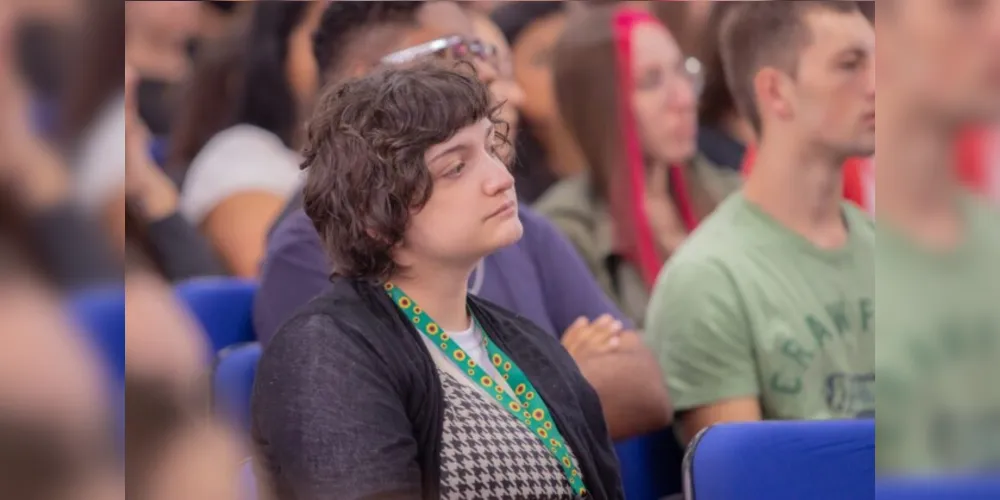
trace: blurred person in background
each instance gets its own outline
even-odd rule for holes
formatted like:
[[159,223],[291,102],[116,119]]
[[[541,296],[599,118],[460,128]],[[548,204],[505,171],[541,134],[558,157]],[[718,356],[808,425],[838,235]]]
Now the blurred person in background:
[[696,151],[698,81],[685,64],[686,58],[664,26],[648,12],[625,5],[608,5],[592,8],[572,18],[555,48],[554,63],[556,94],[561,116],[586,157],[589,172],[560,182],[539,201],[536,208],[556,224],[573,243],[604,290],[635,323],[643,325],[648,293],[662,264],[715,205],[739,185],[739,175],[720,175],[721,170],[708,164]]
[[994,473],[1000,465],[1000,393],[995,385],[1000,376],[1000,215],[986,200],[961,183],[961,167],[953,152],[967,128],[995,126],[1000,116],[1000,2],[951,2],[942,0],[908,3],[880,0],[876,6],[876,27],[882,39],[878,48],[879,68],[878,154],[875,173],[878,190],[878,251],[876,255],[879,307],[876,364],[878,401],[876,463],[879,473]]
[[[719,45],[720,33],[720,24],[727,8],[736,4],[729,2],[689,2],[710,5],[711,9],[704,31],[703,39],[698,52],[704,79],[704,88],[699,100],[698,115],[699,126],[698,149],[707,159],[720,168],[739,172],[742,167],[747,147],[756,141],[753,128],[749,122],[740,112],[727,83]],[[662,2],[671,5],[680,2]]]
[[[625,317],[601,291],[570,244],[548,221],[524,207],[518,211],[525,235],[517,243],[485,257],[469,279],[469,292],[524,316],[561,341],[600,396],[612,436],[619,438],[635,435],[669,425],[670,406],[658,366]],[[336,2],[327,7],[316,40],[321,72],[333,81],[349,67],[358,72],[369,70],[391,53],[398,54],[429,41],[441,41],[455,34],[470,37],[469,21],[453,2]],[[336,267],[324,252],[320,237],[301,205],[301,197],[294,198],[270,236],[254,306],[255,332],[265,345],[294,311],[331,286],[329,277]],[[493,50],[476,55],[477,45],[461,43],[447,52],[423,53],[423,57],[466,57],[479,63],[479,76],[489,84],[495,102],[503,102],[500,116],[511,116],[519,91],[516,82],[506,79],[504,68],[506,47],[497,47],[495,53],[499,71],[484,63]],[[475,31],[485,41],[496,35],[484,18],[474,18]],[[381,56],[373,47],[385,48]]]
[[181,191],[180,205],[185,216],[205,234],[231,274],[243,277],[257,276],[268,229],[299,182],[299,157],[297,153],[304,113],[310,106],[318,85],[316,65],[312,55],[310,41],[326,2],[256,2],[249,29],[244,40],[245,58],[240,76],[240,95],[235,111],[235,124],[215,135],[197,154],[186,173]]
[[472,492],[483,497],[620,499],[622,495],[617,465],[598,398],[560,344],[528,320],[467,294],[467,279],[482,258],[522,237],[512,176],[497,147],[506,140],[487,85],[452,61],[392,65],[326,90],[310,123],[305,158],[308,175],[303,202],[336,266],[334,285],[285,324],[265,351],[258,368],[253,401],[253,431],[279,498],[464,498]]
[[163,168],[178,186],[182,186],[187,172],[192,162],[205,145],[218,133],[233,125],[243,86],[241,79],[246,62],[245,33],[241,30],[235,30],[225,36],[203,41],[199,46],[191,76],[184,83],[180,91],[181,103],[174,116],[167,154]]
[[875,145],[875,103],[874,30],[853,2],[746,2],[728,7],[721,24],[723,64],[738,107],[750,120],[761,139],[755,167],[742,190],[725,201],[674,256],[661,273],[649,305],[647,335],[663,366],[676,408],[681,440],[687,444],[701,430],[718,422],[787,419],[871,418],[874,413],[875,301],[874,233],[872,221],[857,207],[841,200],[842,165],[848,157],[872,155]]
[[[84,333],[74,328],[57,291],[49,286],[47,269],[23,231],[26,224],[24,208],[5,186],[0,201],[0,363],[0,497],[30,500],[70,499],[75,500],[117,500],[125,497],[116,447],[114,404],[110,394],[112,376],[102,370],[98,356]],[[9,4],[0,6],[0,25],[8,22]]]
[[[72,194],[85,217],[101,220],[120,257],[125,238],[123,221],[127,212],[131,212],[143,223],[137,227],[143,231],[149,252],[156,255],[164,263],[167,276],[171,282],[197,276],[221,274],[222,269],[205,240],[178,211],[177,187],[150,157],[150,132],[141,118],[139,108],[141,77],[133,68],[105,55],[123,44],[121,27],[127,6],[113,0],[101,0],[90,7],[80,30],[80,39],[69,71],[80,84],[67,87],[61,101],[60,138],[73,163]],[[96,266],[88,259],[76,259],[81,272],[91,272]],[[76,253],[78,244],[72,240],[63,240],[65,252]],[[117,278],[121,277],[119,260]]]
[[189,42],[197,36],[199,27],[200,3],[185,1],[158,1],[154,2],[125,2],[125,56],[139,73],[138,98],[141,119],[147,124],[154,135],[161,136],[167,134],[176,97],[171,90],[190,73]]
[[528,203],[533,203],[561,178],[576,174],[586,167],[584,159],[574,139],[569,133],[558,113],[552,75],[552,52],[554,44],[564,30],[568,11],[573,2],[551,1],[533,2],[501,2],[491,15],[511,46],[514,77],[525,93],[525,101],[519,108],[521,130],[516,139],[516,152],[515,171],[520,199]]
[[156,256],[147,253],[135,227],[143,223],[130,217],[125,220],[127,234],[125,288],[126,292],[125,327],[126,368],[125,377],[125,480],[135,498],[168,500],[173,499],[236,500],[240,498],[240,464],[249,453],[237,437],[231,424],[210,413],[210,378],[212,357],[203,332],[177,297],[173,289],[162,273],[163,266]]
[[[72,178],[57,144],[42,137],[31,121],[31,104],[35,95],[17,64],[18,43],[24,43],[16,37],[22,23],[33,14],[20,3],[9,3],[3,7],[3,25],[0,29],[0,107],[4,110],[0,120],[0,147],[5,159],[0,175],[12,203],[18,204],[23,211],[24,237],[31,242],[32,254],[46,267],[48,279],[62,290],[73,290],[120,281],[120,267],[99,227],[80,213],[75,203]],[[103,15],[107,10],[94,9]],[[80,26],[81,31],[90,25]]]

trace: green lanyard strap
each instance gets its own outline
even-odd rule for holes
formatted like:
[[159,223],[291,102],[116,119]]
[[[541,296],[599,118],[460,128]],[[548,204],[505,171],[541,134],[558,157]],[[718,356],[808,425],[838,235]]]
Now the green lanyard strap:
[[491,362],[512,390],[513,394],[505,392],[503,385],[497,382],[481,367],[409,297],[399,288],[390,283],[385,283],[384,288],[393,301],[419,331],[438,347],[445,356],[489,394],[493,394],[497,401],[517,420],[526,426],[556,458],[573,490],[581,497],[587,496],[587,492],[581,475],[572,460],[561,434],[551,418],[547,406],[537,394],[532,384],[516,364],[490,340],[473,314],[473,320],[483,335],[485,348]]

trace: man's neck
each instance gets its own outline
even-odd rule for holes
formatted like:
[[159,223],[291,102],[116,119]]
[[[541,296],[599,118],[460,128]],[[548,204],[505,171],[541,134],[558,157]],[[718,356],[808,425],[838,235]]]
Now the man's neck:
[[931,120],[895,112],[891,106],[882,106],[877,132],[876,184],[878,188],[876,215],[879,220],[892,226],[918,242],[935,247],[952,247],[960,241],[961,223],[956,197],[959,187],[956,172],[955,146],[960,132],[959,127],[936,124]]
[[474,267],[420,264],[412,266],[392,277],[390,281],[403,291],[446,331],[459,331],[468,328],[469,320],[467,309],[467,293],[468,279]]
[[846,243],[847,234],[842,215],[843,169],[843,159],[828,155],[813,154],[789,141],[765,140],[761,141],[751,173],[744,187],[744,196],[782,224],[805,237],[821,248],[836,248]]

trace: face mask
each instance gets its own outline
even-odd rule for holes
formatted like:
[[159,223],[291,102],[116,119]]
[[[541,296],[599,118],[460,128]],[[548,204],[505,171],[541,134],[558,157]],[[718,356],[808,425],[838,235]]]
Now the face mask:
[[169,99],[172,88],[171,84],[165,81],[155,79],[143,78],[137,83],[136,94],[140,116],[151,133],[156,136],[167,135],[173,116],[173,112]]

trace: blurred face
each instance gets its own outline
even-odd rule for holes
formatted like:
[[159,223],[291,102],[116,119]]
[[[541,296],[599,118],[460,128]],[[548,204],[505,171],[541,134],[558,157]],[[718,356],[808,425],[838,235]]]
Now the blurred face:
[[1000,2],[993,0],[925,0],[887,7],[875,18],[884,40],[879,51],[879,64],[884,84],[889,90],[888,99],[898,92],[908,106],[920,106],[928,115],[947,122],[961,123],[1000,115]]
[[559,123],[558,113],[554,93],[552,69],[553,47],[565,28],[566,14],[558,13],[538,19],[523,30],[513,46],[513,63],[515,76],[526,96],[522,110],[525,117],[534,125],[540,127],[556,127]]
[[516,132],[518,121],[518,109],[524,104],[525,93],[514,77],[512,58],[510,48],[504,36],[493,22],[486,16],[478,15],[473,17],[473,25],[476,36],[484,43],[494,48],[496,52],[494,62],[496,67],[497,77],[489,87],[496,101],[504,103],[500,111],[500,117],[509,127],[507,133],[509,141],[513,142]]
[[685,60],[673,38],[661,25],[654,23],[645,23],[635,28],[632,37],[632,71],[635,89],[632,96],[632,108],[637,121],[641,142],[646,153],[659,162],[672,163],[686,160],[695,154],[697,125],[696,110],[697,99],[693,75],[686,70]]
[[447,141],[429,148],[424,158],[433,182],[432,195],[424,207],[413,214],[403,240],[401,254],[396,257],[405,266],[410,258],[447,263],[451,265],[471,265],[497,249],[513,244],[521,237],[523,229],[519,217],[513,177],[498,155],[495,128],[488,118],[462,129]]
[[798,130],[839,154],[850,156],[870,156],[875,150],[875,71],[873,57],[875,34],[871,25],[861,13],[845,14],[818,10],[807,14],[806,23],[811,31],[813,42],[800,53],[797,74],[787,93],[789,115],[793,119]]

